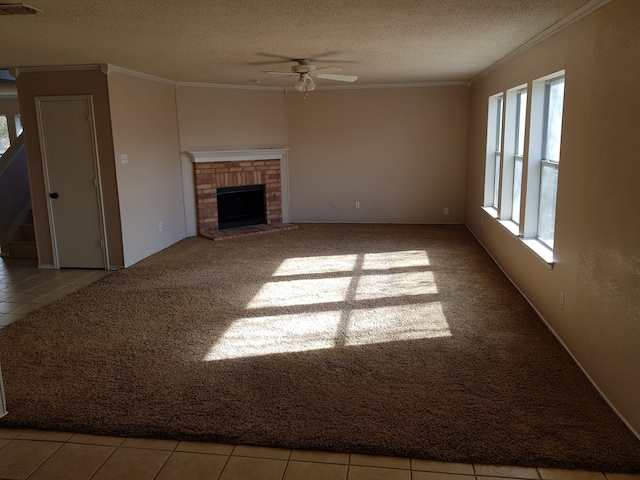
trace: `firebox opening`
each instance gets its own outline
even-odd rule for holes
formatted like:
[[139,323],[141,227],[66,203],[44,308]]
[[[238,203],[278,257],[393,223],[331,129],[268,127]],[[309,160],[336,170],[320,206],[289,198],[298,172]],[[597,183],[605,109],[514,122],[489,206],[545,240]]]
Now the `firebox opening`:
[[251,185],[249,186],[240,186],[221,188],[217,188],[218,221],[220,230],[244,226],[262,224],[266,223],[265,192],[265,185]]

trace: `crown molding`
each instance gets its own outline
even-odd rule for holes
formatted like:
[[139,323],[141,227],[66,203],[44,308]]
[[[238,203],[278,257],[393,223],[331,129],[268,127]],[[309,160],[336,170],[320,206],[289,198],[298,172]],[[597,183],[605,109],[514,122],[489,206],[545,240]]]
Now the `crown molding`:
[[[328,86],[317,86],[315,90],[348,90],[371,89],[413,88],[428,87],[466,86],[470,84],[465,81],[457,81],[455,82],[435,82],[419,83],[397,84],[360,85]],[[208,88],[229,89],[252,90],[275,91],[297,91],[292,87],[279,87],[238,85],[207,83],[189,82],[177,81],[175,87],[189,87]]]
[[[431,82],[415,83],[393,84],[383,84],[363,85],[317,86],[315,90],[355,90],[378,89],[416,88],[429,87],[469,86],[469,82],[465,81],[456,81],[454,82]],[[287,91],[292,90],[296,90],[292,87],[286,87]]]
[[229,89],[252,90],[275,91],[281,91],[285,89],[285,87],[269,86],[247,85],[218,84],[214,83],[187,82],[182,81],[176,82],[176,87],[187,87],[208,88]]
[[591,0],[590,2],[563,19],[559,21],[531,39],[471,79],[468,83],[472,84],[476,82],[507,63],[513,59],[569,26],[599,9],[610,2],[612,0]]
[[114,72],[123,74],[134,77],[170,85],[175,86],[176,82],[172,80],[143,73],[110,64],[102,64],[101,69],[106,76]]
[[102,70],[102,66],[99,64],[82,64],[78,65],[60,65],[38,66],[28,66],[14,67],[9,69],[11,74],[14,78],[18,78],[20,73],[45,72],[70,71],[89,70]]

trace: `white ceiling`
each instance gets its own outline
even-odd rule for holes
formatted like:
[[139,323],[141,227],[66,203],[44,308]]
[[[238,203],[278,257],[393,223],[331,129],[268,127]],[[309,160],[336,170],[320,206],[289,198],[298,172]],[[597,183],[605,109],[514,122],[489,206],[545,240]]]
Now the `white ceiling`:
[[[28,4],[43,11],[35,15],[0,15],[0,68],[37,66],[108,63],[124,68],[177,81],[240,85],[253,85],[259,79],[265,85],[290,85],[294,81],[265,74],[261,70],[288,70],[292,64],[276,57],[317,59],[316,66],[339,66],[344,74],[359,76],[358,85],[372,85],[468,81],[523,44],[592,1],[585,0],[166,0],[25,0]],[[319,80],[318,85],[342,85],[330,80]]]

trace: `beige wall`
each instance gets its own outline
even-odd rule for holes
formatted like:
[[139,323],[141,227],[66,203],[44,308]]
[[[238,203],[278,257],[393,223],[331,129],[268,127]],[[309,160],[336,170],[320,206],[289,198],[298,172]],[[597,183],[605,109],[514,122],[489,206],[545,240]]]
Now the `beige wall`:
[[[282,91],[180,86],[177,89],[177,106],[180,136],[180,148],[182,152],[182,167],[185,196],[185,207],[187,222],[187,235],[196,235],[195,208],[195,199],[191,158],[183,152],[197,150],[224,150],[266,148],[285,148],[286,144],[284,105],[284,95]],[[286,190],[286,172],[283,172],[283,190]]]
[[[637,133],[640,117],[640,47],[637,31],[640,17],[637,0],[616,0],[549,39],[472,85],[471,92],[466,223],[565,344],[597,386],[633,429],[640,433],[640,218],[635,210],[640,203],[640,137]],[[565,97],[554,253],[556,262],[552,270],[482,210],[487,120],[487,100],[490,95],[562,69],[566,70]],[[565,293],[564,310],[560,305],[560,293]]]
[[[122,230],[125,266],[130,265],[184,238],[186,233],[175,95],[175,86],[119,73],[113,72],[108,75],[109,97],[110,101],[115,159],[122,224]],[[122,154],[128,155],[128,163],[121,163]]]
[[[269,147],[290,149],[284,163],[289,166],[283,174],[283,207],[285,219],[301,222],[363,222],[462,223],[464,219],[464,202],[468,90],[466,86],[383,89],[314,91],[306,98],[298,92],[259,91],[184,86],[177,89],[181,150],[247,149]],[[190,158],[183,154],[183,167],[188,225],[195,224],[192,173]],[[355,209],[355,201],[361,202],[361,209]],[[450,215],[444,216],[444,208],[449,208]],[[188,234],[196,234],[193,227]]]
[[[314,91],[305,99],[301,93],[290,91],[286,95],[289,156],[290,216],[292,221],[307,222],[460,223],[464,221],[465,172],[468,101],[468,86],[440,86],[436,87]],[[444,208],[449,208],[450,215],[444,216]],[[355,209],[355,202],[360,202],[360,209]]]
[[93,100],[99,165],[102,184],[102,193],[110,267],[120,267],[124,265],[121,234],[120,214],[113,151],[107,82],[106,76],[98,69],[31,72],[20,73],[17,79],[20,107],[23,122],[34,220],[38,250],[39,262],[41,266],[52,267],[54,263],[47,207],[47,200],[36,113],[35,96],[91,95]]

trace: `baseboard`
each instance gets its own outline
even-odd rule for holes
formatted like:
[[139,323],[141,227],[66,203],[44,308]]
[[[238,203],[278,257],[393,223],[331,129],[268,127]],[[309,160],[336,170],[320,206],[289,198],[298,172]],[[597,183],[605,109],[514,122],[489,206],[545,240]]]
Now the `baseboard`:
[[323,224],[330,225],[370,225],[465,225],[463,221],[457,222],[394,222],[388,221],[383,222],[379,221],[320,221],[295,220],[291,220],[283,223],[301,224],[315,224],[319,225]]
[[55,269],[55,266],[52,264],[39,264],[38,267],[40,269]]
[[612,410],[635,436],[640,440],[640,435],[619,411],[604,393],[575,356],[566,344],[540,312],[525,294],[506,272],[488,249],[469,227],[465,225],[467,229],[473,236],[487,253],[502,272],[528,303],[547,328],[570,356],[596,390],[609,406]]
[[6,409],[6,402],[4,388],[1,368],[0,371],[0,419],[8,413]]

